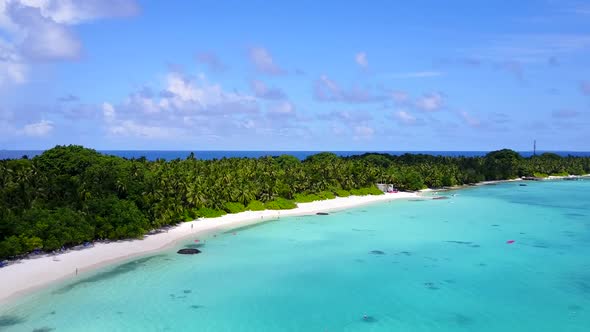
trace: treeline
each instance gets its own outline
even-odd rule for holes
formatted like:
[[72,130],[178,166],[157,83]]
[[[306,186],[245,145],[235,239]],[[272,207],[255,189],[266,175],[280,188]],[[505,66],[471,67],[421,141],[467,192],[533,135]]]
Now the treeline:
[[130,160],[102,154],[79,146],[58,146],[32,159],[0,160],[0,259],[18,256],[36,250],[50,251],[95,240],[110,239],[137,238],[154,229],[199,217],[211,217],[248,210],[295,208],[295,203],[344,196],[382,193],[374,186],[378,182],[392,183],[401,190],[416,190],[428,187],[441,187],[543,174],[590,174],[590,158],[564,157],[549,153],[527,159],[510,150],[495,151],[484,157],[439,157],[427,155],[402,155],[368,154],[350,157],[339,157],[331,153],[319,153],[302,161],[292,156],[198,160],[192,155],[186,159],[149,161],[144,158]]

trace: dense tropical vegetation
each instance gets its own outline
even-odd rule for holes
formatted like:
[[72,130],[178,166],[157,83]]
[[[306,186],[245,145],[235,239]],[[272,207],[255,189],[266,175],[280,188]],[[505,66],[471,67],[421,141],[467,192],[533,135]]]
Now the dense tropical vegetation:
[[402,190],[416,190],[428,187],[442,187],[527,176],[551,174],[590,174],[590,158],[564,157],[548,153],[525,159],[512,150],[493,151],[484,157],[448,157],[408,154],[397,156],[382,154],[369,154],[343,158],[331,153],[319,153],[302,161],[292,156],[198,160],[192,155],[186,159],[149,161],[144,158],[130,160],[102,154],[79,146],[57,146],[32,159],[0,160],[0,258],[13,257],[36,250],[50,251],[95,240],[133,238],[140,237],[152,230],[199,217],[214,217],[246,210],[283,209],[295,208],[295,202],[305,202],[339,196],[377,194],[381,193],[375,186],[376,181],[390,183]]

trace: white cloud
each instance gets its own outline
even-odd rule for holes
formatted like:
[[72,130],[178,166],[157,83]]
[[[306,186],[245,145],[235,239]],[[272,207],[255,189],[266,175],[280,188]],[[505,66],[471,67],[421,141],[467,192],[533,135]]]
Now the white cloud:
[[[178,72],[172,72],[167,75],[166,86],[164,90],[164,94],[157,103],[160,110],[169,110],[173,109],[185,112],[200,112],[204,111],[209,112],[232,113],[252,113],[258,111],[258,106],[254,97],[225,91],[219,84],[213,84],[209,83],[204,75],[200,74],[197,80]],[[135,106],[144,107],[151,100],[156,100],[152,97],[142,97],[142,99],[148,98],[148,101],[142,100],[140,104]],[[133,102],[127,103],[133,105]]]
[[183,131],[177,128],[172,127],[156,126],[152,126],[148,125],[140,124],[135,121],[131,120],[124,120],[115,125],[108,128],[109,134],[116,136],[132,136],[148,138],[170,138],[177,137],[183,134]]
[[28,70],[28,66],[24,63],[22,58],[14,48],[14,46],[3,41],[0,36],[0,86],[4,83],[13,83],[20,84],[25,83]]
[[[107,132],[112,136],[132,136],[148,138],[171,138],[175,135],[210,137],[221,132],[234,132],[239,129],[245,129],[256,122],[248,122],[259,117],[259,106],[256,97],[226,91],[218,84],[209,82],[203,73],[194,77],[181,72],[170,72],[160,84],[159,93],[154,93],[149,87],[144,87],[132,93],[119,104],[103,103],[102,108],[104,123]],[[294,113],[294,106],[289,103],[277,103],[269,112],[275,115],[286,115]]]
[[131,93],[127,98],[124,103],[125,107],[147,114],[160,113],[163,107],[162,103],[155,99],[153,94],[150,89],[146,88],[141,89],[141,90]]
[[339,102],[355,104],[356,103],[363,103],[376,102],[384,100],[384,97],[371,94],[369,91],[356,86],[349,89],[343,89],[334,81],[325,75],[321,75],[314,85],[314,99],[323,102]]
[[353,139],[357,140],[364,139],[368,139],[372,138],[375,132],[373,128],[366,125],[362,125],[358,126],[354,126],[354,134]]
[[243,128],[249,129],[252,129],[256,127],[256,122],[251,119],[249,119],[244,121],[240,124]]
[[415,124],[417,120],[414,116],[409,113],[405,111],[399,111],[395,113],[394,112],[394,117],[400,121],[401,123],[411,125],[411,124]]
[[25,135],[29,136],[33,136],[40,137],[48,135],[54,128],[53,122],[52,121],[42,120],[42,121],[35,123],[29,124],[24,126],[23,131]]
[[368,66],[367,54],[364,52],[360,52],[355,55],[355,61],[359,66],[363,68],[367,68]]
[[290,115],[295,113],[295,109],[294,105],[290,102],[284,101],[286,102],[282,102],[271,105],[269,108],[268,112],[273,114],[282,115]]
[[257,80],[252,80],[251,83],[252,90],[254,91],[256,97],[266,99],[276,100],[285,99],[286,97],[285,93],[281,89],[273,87],[268,87],[264,82]]
[[82,44],[71,26],[101,18],[128,16],[136,14],[139,10],[135,0],[124,1],[110,0],[0,0],[0,83],[24,83],[35,62],[42,61],[54,61],[78,59],[82,52]]
[[116,113],[114,107],[109,103],[105,102],[102,104],[103,116],[105,120],[105,121],[110,122],[114,121],[116,116]]
[[336,121],[340,121],[347,125],[357,124],[360,122],[365,122],[373,119],[370,113],[359,111],[349,111],[345,110],[343,111],[333,111],[326,114],[322,114],[318,115],[318,119],[321,120]]
[[271,55],[266,48],[259,47],[253,47],[249,49],[249,54],[250,60],[253,64],[258,72],[265,74],[274,75],[280,75],[286,73],[283,69],[275,63]]
[[444,103],[443,96],[437,92],[426,94],[419,98],[415,102],[415,106],[419,109],[423,111],[429,112],[433,112],[437,111],[442,108]]
[[139,7],[135,0],[21,0],[20,2],[30,7],[39,8],[43,16],[50,18],[54,21],[61,24],[77,24],[102,18],[115,17],[124,17],[133,16],[139,13]]
[[401,91],[397,90],[399,91],[393,91],[391,92],[391,96],[395,103],[402,104],[406,103],[409,99],[409,95],[405,92]]
[[468,112],[463,111],[459,113],[463,120],[466,124],[472,127],[480,127],[481,125],[481,121],[475,117],[469,114]]

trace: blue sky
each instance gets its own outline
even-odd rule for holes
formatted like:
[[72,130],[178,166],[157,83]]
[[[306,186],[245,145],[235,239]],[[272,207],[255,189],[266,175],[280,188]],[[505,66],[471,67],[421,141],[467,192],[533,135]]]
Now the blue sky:
[[79,144],[98,149],[243,150],[491,150],[505,147],[521,150],[530,150],[534,138],[543,150],[590,150],[588,128],[590,121],[590,3],[579,1],[520,1],[516,2],[432,1],[294,1],[288,2],[242,1],[0,0],[0,149],[44,149],[59,144]]

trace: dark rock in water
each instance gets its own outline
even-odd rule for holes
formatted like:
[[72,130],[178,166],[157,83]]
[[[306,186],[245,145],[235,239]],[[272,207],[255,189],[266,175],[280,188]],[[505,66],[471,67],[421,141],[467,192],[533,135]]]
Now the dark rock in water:
[[386,253],[380,250],[373,250],[369,253],[377,255],[383,255]]
[[403,255],[410,256],[411,254],[411,252],[407,251],[401,251],[400,254],[405,254]]
[[31,330],[34,332],[48,332],[56,330],[54,329],[56,328],[45,327],[41,327],[43,328],[38,328]]
[[377,319],[375,317],[367,315],[364,315],[361,320],[364,322],[369,323],[373,323],[377,321]]
[[497,224],[492,224],[491,226],[495,227],[499,227],[501,225]]
[[329,215],[329,213],[325,212],[320,212],[316,213],[316,215]]
[[473,324],[474,322],[472,318],[468,316],[458,313],[454,315],[453,319],[457,325],[462,326],[468,326]]
[[585,214],[575,213],[568,213],[564,214],[565,216],[570,217],[583,217],[587,216]]
[[25,322],[25,319],[22,318],[17,316],[7,315],[5,316],[0,316],[0,328],[5,327],[7,327],[17,325]]
[[202,252],[198,249],[194,248],[184,248],[177,251],[178,255],[179,254],[191,255],[200,253]]
[[519,184],[519,186],[527,186],[527,184]]
[[423,286],[425,286],[429,289],[433,290],[437,290],[440,288],[436,286],[435,283],[431,282],[427,282],[423,284],[425,285]]
[[447,199],[450,197],[442,196],[436,196],[438,197],[434,197],[433,200],[442,200]]
[[191,305],[190,308],[194,309],[198,309],[204,307],[200,305]]
[[452,243],[466,245],[471,245],[472,243],[473,242],[465,241],[445,241],[448,243]]
[[184,290],[183,293],[187,294],[192,293],[192,290]]
[[361,229],[353,228],[352,231],[361,232],[373,232],[376,230],[370,229]]

